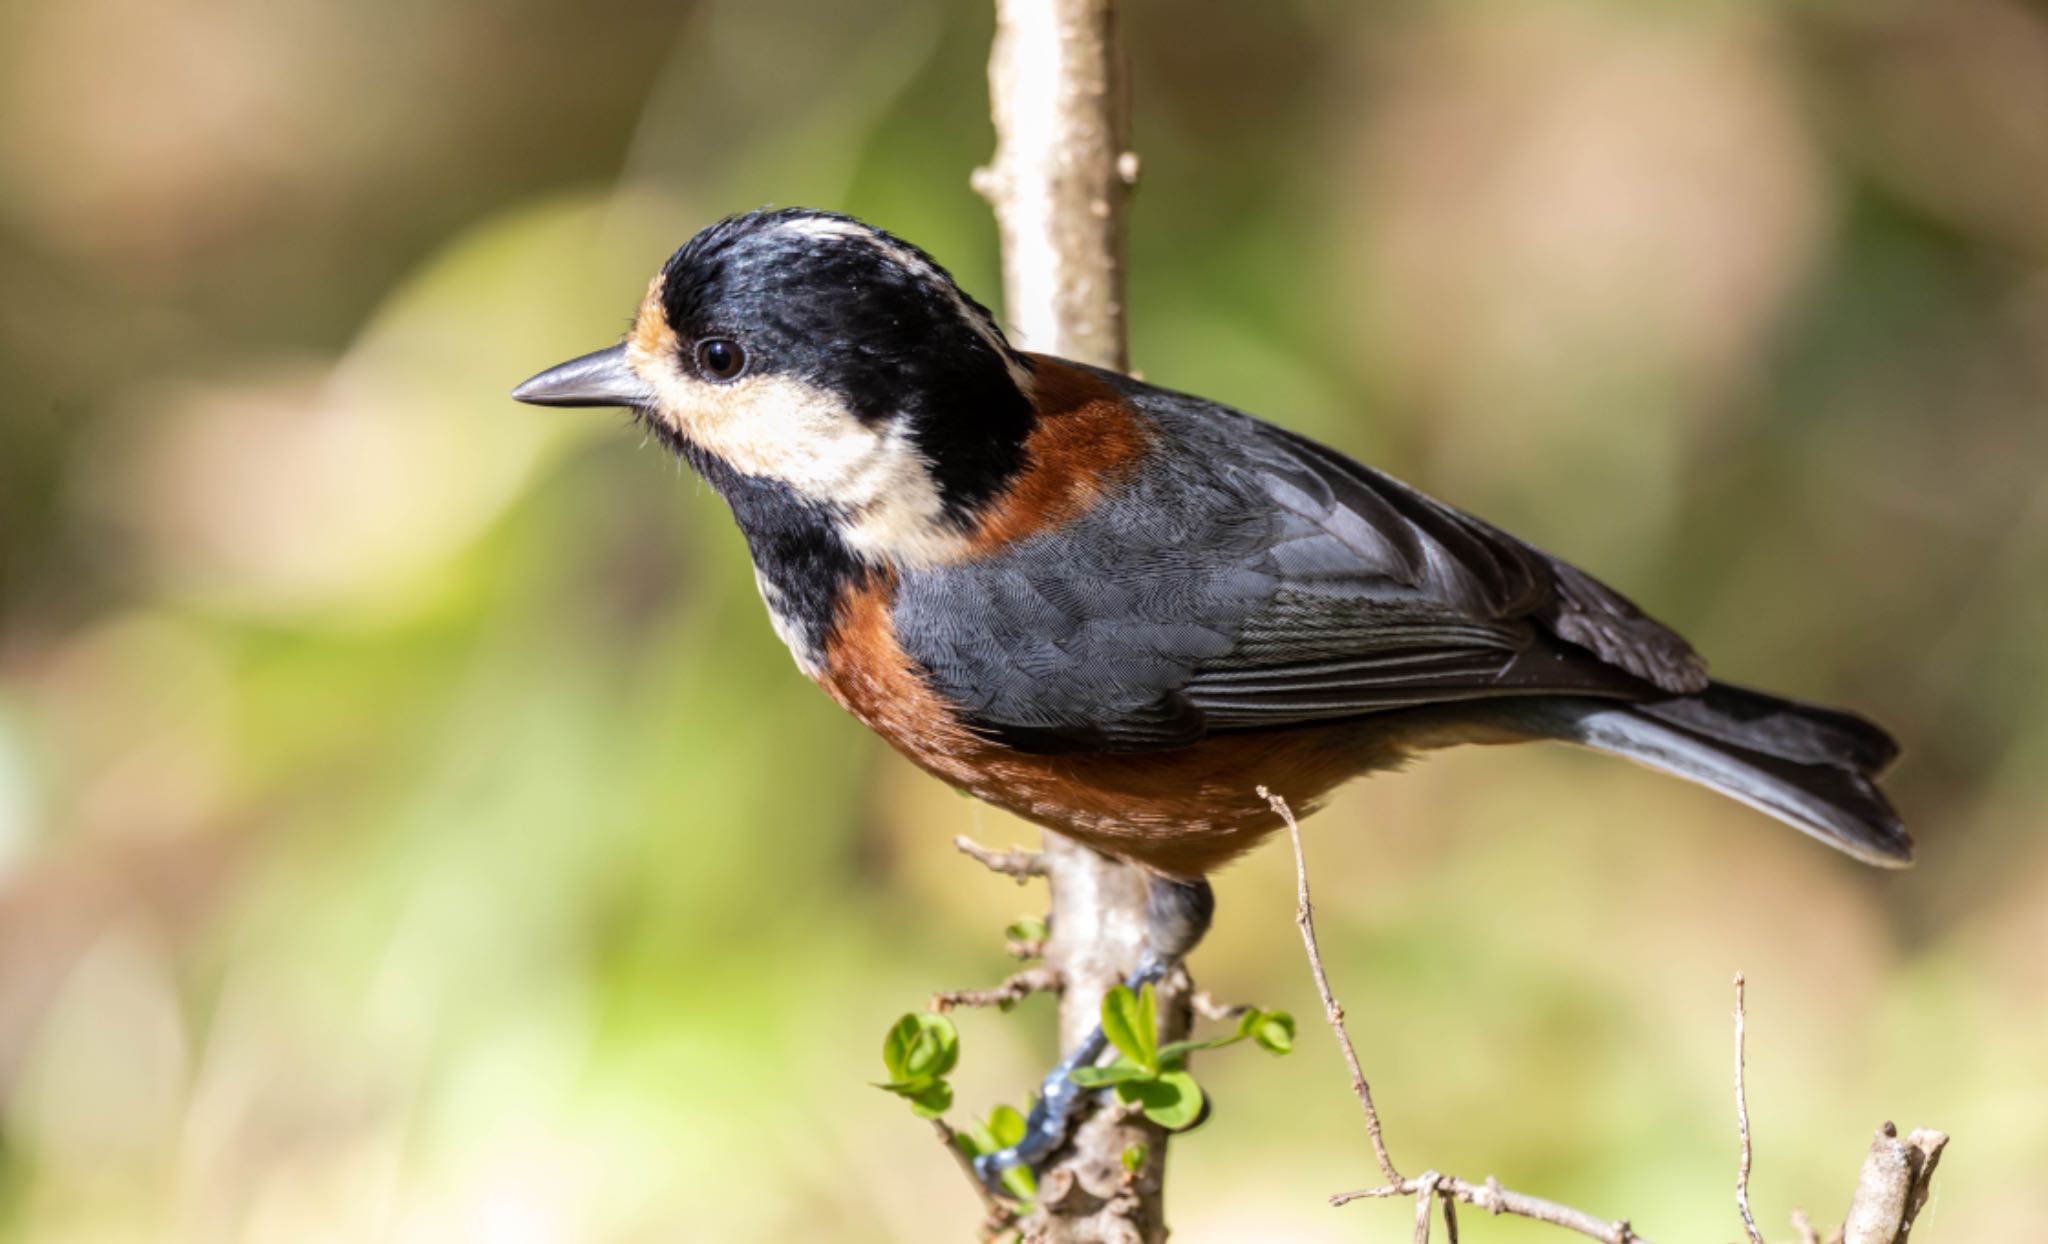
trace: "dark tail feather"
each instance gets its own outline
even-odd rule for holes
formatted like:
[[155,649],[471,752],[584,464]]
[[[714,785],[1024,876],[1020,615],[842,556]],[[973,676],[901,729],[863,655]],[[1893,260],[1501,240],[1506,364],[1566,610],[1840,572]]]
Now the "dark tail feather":
[[1912,840],[1873,780],[1897,755],[1897,744],[1879,728],[1853,715],[1715,682],[1704,693],[1641,704],[1562,697],[1493,702],[1514,723],[1532,733],[1582,744],[1694,781],[1762,810],[1861,860],[1884,867],[1903,867],[1912,861]]
[[1716,682],[1699,694],[1638,706],[1637,712],[1692,733],[1743,749],[1803,764],[1848,767],[1870,778],[1880,776],[1898,756],[1898,744],[1881,728],[1853,714]]

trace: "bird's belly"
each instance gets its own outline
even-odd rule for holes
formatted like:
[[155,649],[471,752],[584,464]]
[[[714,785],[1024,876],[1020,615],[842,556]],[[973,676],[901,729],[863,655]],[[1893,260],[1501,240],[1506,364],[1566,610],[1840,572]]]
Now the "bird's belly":
[[959,753],[869,722],[900,751],[930,773],[997,806],[1102,851],[1178,877],[1206,875],[1251,848],[1283,824],[1258,789],[1262,786],[1285,798],[1297,813],[1311,812],[1332,789],[1353,776],[1400,763],[1404,750],[1356,723],[1258,733],[1213,736],[1189,747],[1160,752],[1033,755],[985,744]]
[[896,641],[880,592],[850,595],[816,679],[838,702],[917,765],[957,788],[1107,853],[1177,876],[1199,876],[1243,853],[1282,823],[1257,789],[1263,785],[1303,813],[1347,778],[1398,764],[1409,750],[1394,732],[1362,719],[1273,730],[1214,735],[1188,747],[1153,752],[1032,754],[1002,746],[964,726],[957,712],[932,690]]

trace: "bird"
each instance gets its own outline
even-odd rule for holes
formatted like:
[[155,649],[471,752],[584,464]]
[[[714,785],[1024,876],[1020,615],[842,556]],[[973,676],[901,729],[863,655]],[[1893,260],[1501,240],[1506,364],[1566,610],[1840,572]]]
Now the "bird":
[[[770,621],[803,673],[919,768],[960,790],[1144,870],[1152,883],[1146,955],[1132,982],[1159,978],[1207,932],[1215,906],[1206,878],[1283,825],[1263,785],[1309,813],[1342,783],[1450,745],[1560,740],[1631,760],[1730,796],[1870,865],[1908,865],[1913,841],[1876,782],[1900,750],[1885,730],[1854,714],[1717,681],[1688,641],[1582,569],[1323,444],[1221,403],[1013,345],[994,316],[922,248],[848,215],[802,207],[731,215],[691,237],[655,273],[624,340],[539,373],[513,390],[516,401],[551,407],[622,407],[723,497],[744,537]],[[1023,1142],[980,1160],[984,1177],[1042,1160],[1060,1144],[1082,1094],[1067,1077],[1103,1052],[1099,1031],[1047,1075]]]

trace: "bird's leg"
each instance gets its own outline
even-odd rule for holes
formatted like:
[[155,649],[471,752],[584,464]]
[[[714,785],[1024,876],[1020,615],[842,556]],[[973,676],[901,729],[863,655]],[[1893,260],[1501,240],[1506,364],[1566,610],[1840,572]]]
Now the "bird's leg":
[[[1002,1172],[1020,1165],[1036,1170],[1066,1139],[1074,1114],[1087,1091],[1072,1082],[1071,1075],[1078,1068],[1095,1065],[1107,1047],[1108,1041],[1099,1023],[1083,1041],[1062,1058],[1043,1080],[1038,1098],[1027,1117],[1024,1137],[1012,1146],[976,1157],[973,1164],[980,1178],[993,1192],[1007,1194],[1001,1183]],[[1214,913],[1214,894],[1206,880],[1181,880],[1155,876],[1150,879],[1146,917],[1146,946],[1137,967],[1124,983],[1135,992],[1162,979],[1196,946],[1208,929]]]

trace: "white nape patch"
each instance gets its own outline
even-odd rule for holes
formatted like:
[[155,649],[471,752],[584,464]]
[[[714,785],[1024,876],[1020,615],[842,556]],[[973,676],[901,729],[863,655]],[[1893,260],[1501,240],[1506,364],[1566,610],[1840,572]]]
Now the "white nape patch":
[[942,288],[953,306],[955,313],[975,331],[1003,361],[1014,384],[1028,397],[1032,392],[1032,377],[991,316],[971,305],[951,279],[920,254],[873,228],[854,220],[819,216],[791,218],[780,227],[803,236],[838,238],[864,243],[924,281]]
[[670,363],[673,353],[656,333],[652,351],[637,336],[628,343],[628,362],[658,395],[655,413],[681,435],[744,474],[781,482],[800,495],[832,506],[847,515],[840,532],[855,552],[909,566],[933,565],[963,556],[968,542],[945,518],[941,493],[927,460],[913,444],[900,419],[869,427],[832,393],[790,377],[772,374],[747,375],[728,383],[714,383],[681,373]]

